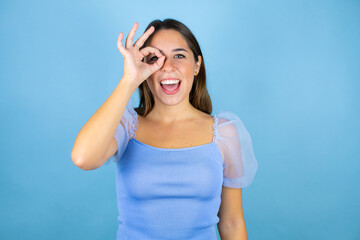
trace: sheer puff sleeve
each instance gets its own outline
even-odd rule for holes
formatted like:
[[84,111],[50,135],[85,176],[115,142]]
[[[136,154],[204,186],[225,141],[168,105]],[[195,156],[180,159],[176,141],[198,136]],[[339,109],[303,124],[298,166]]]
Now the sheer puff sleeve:
[[105,165],[107,165],[111,162],[118,162],[122,156],[126,148],[129,141],[135,134],[135,129],[137,129],[138,123],[137,112],[133,109],[132,99],[130,98],[119,124],[118,125],[113,136],[115,138],[118,147],[116,153],[110,158],[106,161]]
[[234,188],[244,188],[250,185],[253,180],[257,170],[258,166],[253,150],[251,138],[243,123],[236,114],[229,112],[222,112],[217,115],[218,119],[216,136],[217,136],[216,142],[219,147],[223,160],[223,186]]

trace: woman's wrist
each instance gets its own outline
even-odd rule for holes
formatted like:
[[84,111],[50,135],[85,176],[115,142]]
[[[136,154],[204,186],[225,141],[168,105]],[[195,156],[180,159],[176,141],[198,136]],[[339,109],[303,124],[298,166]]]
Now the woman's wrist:
[[129,90],[131,92],[130,96],[135,92],[139,85],[138,85],[136,80],[128,78],[129,77],[123,76],[120,81],[118,85],[120,85],[124,86],[124,88]]

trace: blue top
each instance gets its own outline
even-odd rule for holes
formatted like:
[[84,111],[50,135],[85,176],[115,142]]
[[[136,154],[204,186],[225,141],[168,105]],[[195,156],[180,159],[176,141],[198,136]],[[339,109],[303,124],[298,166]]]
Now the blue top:
[[253,151],[250,136],[239,117],[230,112],[223,112],[214,115],[213,139],[211,143],[191,147],[171,149],[154,147],[141,142],[134,138],[138,125],[137,113],[132,106],[132,100],[130,99],[114,135],[118,145],[118,151],[105,163],[116,162],[117,167],[116,176],[116,185],[119,227],[117,233],[117,240],[155,240],[169,239],[206,240],[217,240],[215,225],[219,222],[218,213],[220,207],[222,186],[233,188],[243,188],[249,186],[253,180],[258,167]]

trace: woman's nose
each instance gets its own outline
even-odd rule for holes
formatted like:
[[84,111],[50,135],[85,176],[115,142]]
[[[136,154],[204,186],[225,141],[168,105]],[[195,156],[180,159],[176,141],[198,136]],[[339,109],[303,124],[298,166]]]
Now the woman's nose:
[[164,61],[164,63],[161,69],[164,71],[170,71],[174,69],[174,66],[171,58],[167,57],[166,57]]

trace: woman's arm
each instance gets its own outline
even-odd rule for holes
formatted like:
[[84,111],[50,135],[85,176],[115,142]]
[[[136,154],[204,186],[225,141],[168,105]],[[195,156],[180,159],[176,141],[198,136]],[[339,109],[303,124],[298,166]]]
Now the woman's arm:
[[104,157],[112,140],[114,134],[124,112],[127,104],[132,94],[137,89],[127,78],[122,78],[120,82],[110,96],[84,125],[76,137],[72,152],[71,157],[75,165],[82,169],[87,170],[95,169],[103,165],[106,160]]
[[237,224],[231,225],[224,227],[220,227],[219,223],[218,225],[218,228],[221,240],[248,240],[247,235],[245,221],[242,221]]
[[219,223],[217,225],[221,240],[248,240],[247,235],[245,222],[243,214],[242,205],[242,188],[230,188],[223,186],[222,189],[221,200],[221,204],[218,215],[219,219]]
[[[151,75],[162,67],[165,58],[158,49],[149,46],[139,50],[149,36],[154,32],[155,28],[152,26],[143,34],[139,38],[134,44],[133,39],[139,24],[135,22],[128,36],[124,47],[122,42],[124,35],[121,31],[117,41],[117,48],[124,57],[124,75],[120,82],[108,99],[107,99],[82,128],[76,138],[71,155],[72,160],[76,165],[85,170],[90,170],[100,167],[106,161],[105,156],[109,155],[107,152],[112,142],[113,136],[117,127],[120,122],[129,100],[139,85]],[[148,64],[141,61],[149,54],[154,54],[159,58],[154,64]],[[116,148],[110,148],[111,151]]]

